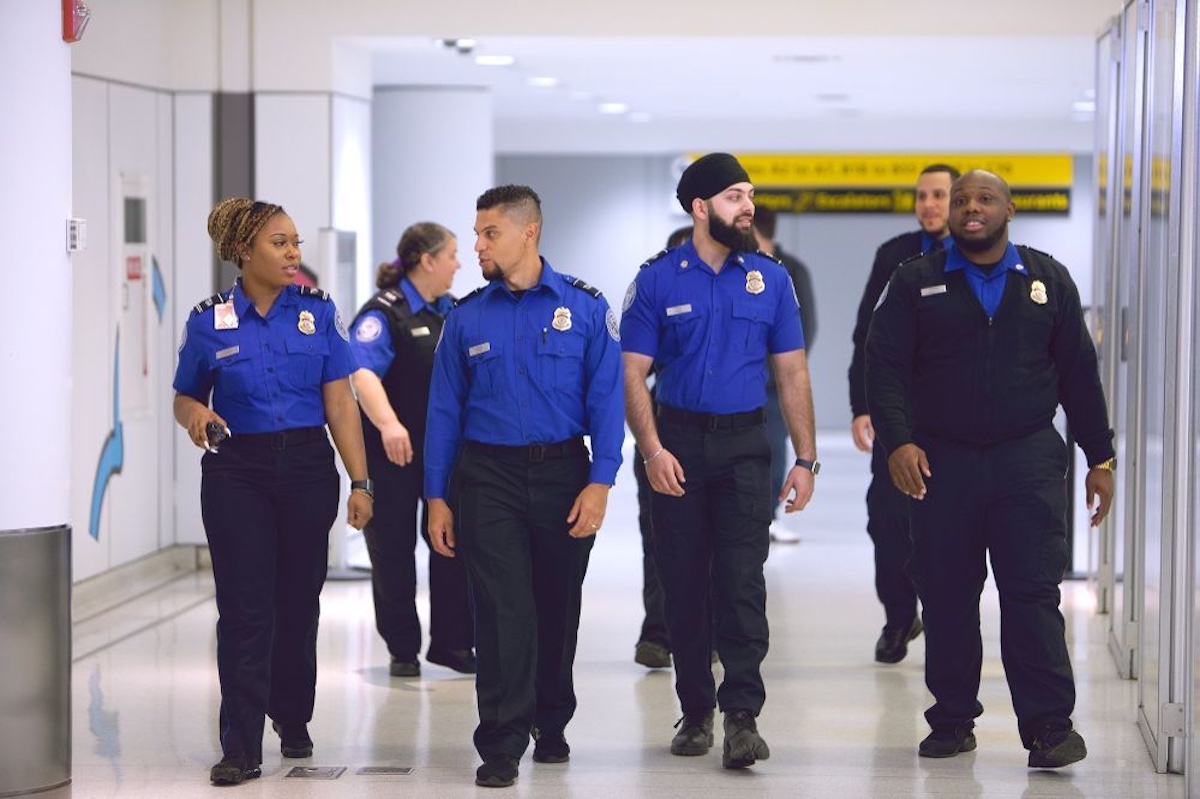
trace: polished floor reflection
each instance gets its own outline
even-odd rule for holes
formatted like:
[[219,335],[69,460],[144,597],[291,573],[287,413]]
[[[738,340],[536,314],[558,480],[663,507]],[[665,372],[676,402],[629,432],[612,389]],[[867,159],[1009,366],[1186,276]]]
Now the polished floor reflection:
[[[670,670],[650,672],[631,661],[640,621],[640,555],[632,477],[623,470],[587,579],[576,677],[580,709],[566,733],[574,751],[568,765],[535,765],[527,754],[511,796],[652,796],[658,799],[712,795],[879,797],[1182,797],[1183,777],[1155,774],[1135,723],[1135,683],[1118,680],[1105,645],[1104,620],[1092,614],[1090,593],[1083,582],[1064,585],[1064,604],[1080,693],[1075,723],[1089,743],[1088,759],[1057,773],[1028,770],[998,658],[999,612],[993,591],[984,592],[985,658],[977,751],[945,760],[919,759],[915,747],[926,731],[921,712],[929,701],[923,683],[923,640],[915,641],[908,658],[897,666],[876,665],[871,654],[883,618],[873,595],[871,557],[863,507],[869,459],[829,436],[822,441],[823,469],[811,509],[784,521],[803,538],[798,545],[773,545],[767,567],[772,648],[763,667],[769,696],[758,726],[771,746],[772,758],[743,773],[721,769],[719,746],[707,758],[672,757],[667,748],[678,715]],[[266,732],[263,778],[225,790],[208,786],[208,767],[219,758],[216,723],[218,703],[211,580],[199,573],[126,603],[118,610],[75,625],[73,784],[43,797],[209,797],[216,789],[259,798],[503,795],[472,785],[477,759],[470,742],[475,716],[472,680],[427,663],[421,679],[389,678],[386,651],[374,631],[368,581],[331,581],[323,594],[314,758],[288,762],[278,755],[278,738]],[[339,773],[335,779],[289,778],[296,766]]]

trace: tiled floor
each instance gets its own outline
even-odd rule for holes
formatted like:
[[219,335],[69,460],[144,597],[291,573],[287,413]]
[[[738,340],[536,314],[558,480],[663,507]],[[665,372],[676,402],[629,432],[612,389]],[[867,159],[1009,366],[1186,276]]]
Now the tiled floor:
[[[567,733],[573,749],[569,765],[543,765],[524,759],[513,796],[647,796],[760,795],[798,797],[1182,797],[1183,777],[1155,774],[1134,721],[1135,684],[1117,679],[1085,584],[1067,583],[1064,603],[1080,691],[1076,723],[1091,749],[1088,759],[1058,773],[1030,771],[1019,743],[998,654],[998,607],[993,593],[985,593],[984,716],[978,721],[978,751],[937,762],[916,757],[916,744],[924,734],[923,640],[916,640],[907,660],[893,667],[874,664],[871,650],[882,619],[873,592],[863,501],[869,463],[843,440],[827,436],[822,443],[823,468],[813,506],[785,523],[804,537],[800,545],[774,545],[767,566],[772,648],[763,667],[769,696],[759,726],[773,750],[771,759],[744,773],[722,770],[718,746],[708,758],[673,758],[666,749],[677,714],[670,671],[649,672],[631,661],[640,617],[640,558],[632,480],[623,472],[587,578],[576,679],[581,705]],[[219,758],[211,580],[197,574],[77,627],[75,639],[73,784],[43,797],[209,797],[208,767]],[[388,677],[386,651],[374,631],[368,581],[327,583],[323,599],[317,710],[311,727],[317,750],[311,761],[282,761],[274,735],[268,731],[263,778],[227,790],[247,797],[332,797],[505,795],[472,785],[476,756],[470,742],[475,716],[472,680],[426,663],[423,679],[399,680]],[[336,780],[293,779],[286,776],[295,765],[346,767]],[[412,767],[407,776],[359,774],[363,767]]]

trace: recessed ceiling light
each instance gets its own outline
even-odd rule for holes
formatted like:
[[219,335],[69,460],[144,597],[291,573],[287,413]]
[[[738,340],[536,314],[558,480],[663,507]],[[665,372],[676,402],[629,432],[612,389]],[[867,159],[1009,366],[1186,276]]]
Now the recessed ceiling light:
[[591,100],[593,96],[590,92],[582,90],[574,90],[569,93],[570,100],[583,101]]
[[1094,100],[1083,100],[1079,101],[1073,102],[1071,108],[1074,113],[1094,113],[1096,109],[1096,104]]
[[475,57],[475,64],[482,66],[512,66],[515,62],[515,57],[507,55],[480,55]]
[[559,82],[557,78],[545,76],[546,77],[531,77],[527,79],[527,83],[532,86],[546,88],[551,88],[557,86]]
[[646,123],[651,121],[652,116],[649,112],[641,111],[630,112],[627,118],[631,123]]
[[628,110],[628,104],[617,102],[606,102],[601,104],[597,107],[601,113],[608,114],[625,114]]

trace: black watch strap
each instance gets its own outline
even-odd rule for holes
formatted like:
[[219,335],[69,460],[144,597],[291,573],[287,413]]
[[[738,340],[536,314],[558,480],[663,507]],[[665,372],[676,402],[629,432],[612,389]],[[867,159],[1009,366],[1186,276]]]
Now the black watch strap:
[[821,466],[820,461],[812,461],[801,458],[797,458],[794,465],[810,470],[815,477],[819,473]]
[[352,491],[357,490],[362,491],[373,499],[374,495],[374,483],[372,479],[368,478],[361,480],[352,480],[350,486]]

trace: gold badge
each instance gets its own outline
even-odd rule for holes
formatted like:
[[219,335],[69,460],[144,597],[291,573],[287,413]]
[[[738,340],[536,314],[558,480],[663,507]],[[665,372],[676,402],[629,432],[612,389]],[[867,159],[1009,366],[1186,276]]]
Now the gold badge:
[[570,308],[560,307],[555,310],[553,320],[551,324],[554,329],[561,332],[571,329],[572,325]]
[[756,270],[752,270],[747,273],[746,282],[746,291],[754,295],[761,294],[765,289],[762,273]]
[[1045,285],[1041,280],[1035,280],[1031,282],[1030,296],[1032,301],[1039,305],[1045,305],[1048,301],[1048,297]]
[[298,328],[303,334],[312,335],[316,332],[314,316],[311,312],[306,310],[299,313]]

